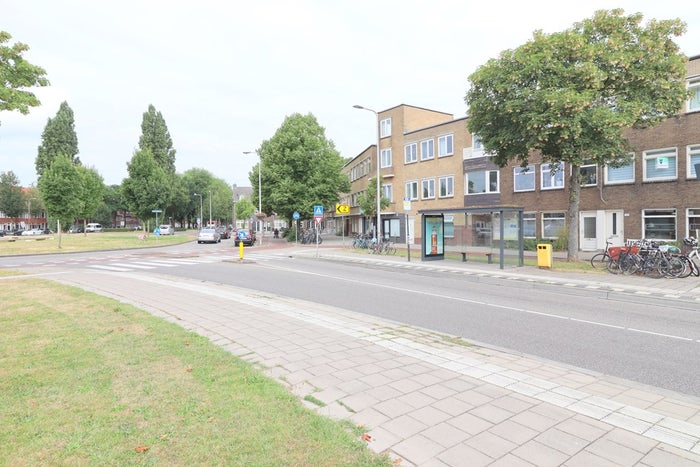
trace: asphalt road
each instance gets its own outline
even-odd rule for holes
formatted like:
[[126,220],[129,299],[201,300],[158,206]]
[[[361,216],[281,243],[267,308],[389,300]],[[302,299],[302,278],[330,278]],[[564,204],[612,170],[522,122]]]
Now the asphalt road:
[[[579,289],[486,276],[458,276],[432,271],[373,266],[292,256],[281,250],[246,250],[246,262],[225,261],[223,255],[237,258],[231,243],[217,245],[189,244],[147,251],[106,252],[74,255],[55,255],[47,257],[0,258],[0,267],[37,268],[45,269],[115,267],[134,274],[157,274],[216,282],[326,304],[459,336],[469,341],[531,355],[691,395],[700,396],[700,315],[695,304]],[[211,261],[158,267],[158,261],[164,258],[183,258],[189,255],[201,256],[211,255]]]

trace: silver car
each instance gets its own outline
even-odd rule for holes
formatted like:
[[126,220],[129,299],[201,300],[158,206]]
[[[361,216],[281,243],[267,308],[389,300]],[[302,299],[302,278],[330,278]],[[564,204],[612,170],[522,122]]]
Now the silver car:
[[220,243],[220,236],[216,229],[210,228],[201,229],[198,235],[197,240],[198,244],[205,243]]

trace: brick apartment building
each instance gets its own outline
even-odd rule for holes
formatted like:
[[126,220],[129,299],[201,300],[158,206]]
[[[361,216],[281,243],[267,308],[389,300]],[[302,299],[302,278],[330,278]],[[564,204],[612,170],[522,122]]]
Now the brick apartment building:
[[[498,236],[500,220],[497,208],[503,206],[523,208],[523,234],[526,238],[555,239],[563,237],[568,224],[568,167],[562,165],[557,171],[533,157],[527,171],[515,164],[499,169],[481,149],[478,138],[467,131],[467,118],[455,118],[449,114],[402,104],[378,113],[381,183],[383,195],[392,202],[381,214],[383,236],[403,242],[421,243],[421,211],[441,210],[445,213],[445,240],[461,245],[492,245]],[[582,167],[586,182],[581,191],[580,204],[579,240],[581,251],[602,249],[609,237],[618,246],[629,238],[674,241],[700,233],[700,179],[696,167],[700,162],[700,55],[689,58],[687,79],[688,87],[696,92],[679,115],[650,129],[628,131],[628,138],[634,150],[632,163],[620,168],[600,167],[594,164]],[[372,145],[345,165],[344,170],[351,179],[351,191],[340,201],[351,206],[350,214],[341,218],[345,233],[371,233],[375,218],[360,213],[357,199],[376,173],[376,145]],[[411,201],[410,210],[404,211],[404,199]],[[473,214],[464,214],[464,208],[476,208]],[[503,219],[504,224],[513,226],[513,219]],[[490,207],[494,212],[481,212]]]

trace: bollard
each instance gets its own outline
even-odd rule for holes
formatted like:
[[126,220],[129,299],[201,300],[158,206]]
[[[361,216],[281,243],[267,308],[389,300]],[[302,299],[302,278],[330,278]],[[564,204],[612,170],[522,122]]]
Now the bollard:
[[244,256],[244,246],[243,241],[240,241],[239,244],[239,259],[242,260]]

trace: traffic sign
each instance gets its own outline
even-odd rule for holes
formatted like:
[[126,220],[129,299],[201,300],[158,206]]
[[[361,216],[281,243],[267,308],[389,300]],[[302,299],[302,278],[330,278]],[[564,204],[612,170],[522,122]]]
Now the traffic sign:
[[319,205],[315,205],[314,208],[314,217],[318,217],[322,218],[323,216],[323,206]]
[[299,212],[296,212],[296,210],[293,214],[293,218],[294,220],[298,220],[300,217],[300,216]]
[[350,207],[349,205],[341,204],[336,204],[335,207],[335,213],[338,214],[349,214],[350,212]]

